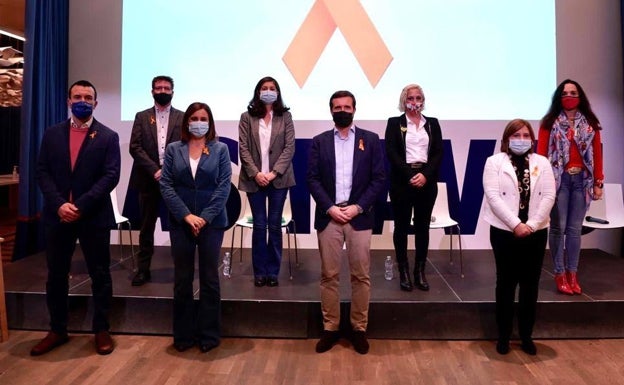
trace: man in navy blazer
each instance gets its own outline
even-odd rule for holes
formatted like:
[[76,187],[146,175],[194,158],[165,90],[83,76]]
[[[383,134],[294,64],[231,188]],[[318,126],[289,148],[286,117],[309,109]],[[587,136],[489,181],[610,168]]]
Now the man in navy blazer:
[[67,327],[68,319],[68,277],[76,242],[79,240],[91,280],[94,305],[92,327],[95,334],[95,347],[98,354],[110,354],[115,347],[109,333],[108,315],[112,296],[112,281],[110,273],[110,230],[115,223],[110,194],[117,184],[120,176],[120,151],[118,134],[94,119],[91,114],[97,105],[97,93],[95,87],[87,80],[80,80],[69,87],[67,103],[72,112],[70,119],[50,127],[45,131],[41,144],[36,171],[38,183],[44,197],[43,220],[45,227],[47,267],[48,271],[46,294],[51,330],[31,351],[31,355],[41,355],[68,341]]
[[[321,259],[321,302],[324,332],[316,347],[316,352],[321,353],[327,351],[339,340],[340,309],[339,276],[342,258],[348,258],[349,263],[352,297],[350,315],[350,320],[353,330],[351,341],[356,351],[361,354],[366,354],[370,348],[365,333],[367,328],[370,293],[370,246],[373,222],[373,206],[385,187],[385,175],[384,160],[378,135],[355,126],[353,120],[356,103],[354,95],[348,91],[337,91],[330,98],[329,106],[336,128],[314,136],[309,156],[307,179],[309,190],[316,203],[315,220]],[[343,253],[343,246],[346,242],[347,253]]]
[[129,181],[129,186],[139,191],[139,204],[141,221],[140,226],[138,262],[138,270],[132,281],[132,286],[141,286],[151,280],[150,266],[152,256],[154,252],[154,233],[159,211],[160,202],[162,201],[159,184],[166,146],[170,143],[180,140],[183,112],[172,107],[171,102],[174,92],[174,83],[172,77],[160,75],[153,78],[152,83],[152,95],[155,102],[154,106],[136,114],[132,130],[129,147],[129,151],[134,160]]

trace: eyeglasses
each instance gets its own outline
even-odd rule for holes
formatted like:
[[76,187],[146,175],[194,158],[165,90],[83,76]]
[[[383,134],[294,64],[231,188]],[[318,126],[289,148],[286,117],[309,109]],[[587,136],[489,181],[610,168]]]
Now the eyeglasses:
[[172,91],[172,88],[167,86],[158,86],[153,88],[154,91],[163,91],[168,92]]
[[421,101],[425,99],[421,96],[419,95],[417,96],[409,96],[405,99],[408,101]]

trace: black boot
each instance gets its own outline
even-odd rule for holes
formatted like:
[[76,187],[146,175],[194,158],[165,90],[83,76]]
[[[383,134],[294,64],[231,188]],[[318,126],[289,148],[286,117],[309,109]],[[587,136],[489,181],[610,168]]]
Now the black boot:
[[399,264],[400,282],[400,289],[404,291],[408,291],[408,292],[413,290],[413,286],[411,280],[409,272],[409,267],[407,263],[403,264]]
[[429,285],[426,278],[424,270],[425,270],[425,263],[427,262],[417,262],[417,265],[414,272],[414,283],[417,288],[423,291],[429,291]]

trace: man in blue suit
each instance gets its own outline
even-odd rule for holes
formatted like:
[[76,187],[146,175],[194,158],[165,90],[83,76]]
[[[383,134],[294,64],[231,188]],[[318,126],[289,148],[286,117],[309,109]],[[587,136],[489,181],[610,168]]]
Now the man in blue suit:
[[[370,246],[373,222],[373,205],[385,187],[385,177],[384,160],[378,135],[355,126],[352,120],[357,106],[354,95],[348,91],[337,91],[330,98],[329,106],[336,128],[314,136],[309,157],[307,179],[309,190],[316,203],[315,220],[321,259],[321,302],[324,331],[315,349],[319,353],[327,351],[339,340],[340,310],[339,277],[342,258],[348,258],[352,296],[350,318],[352,328],[351,341],[356,351],[364,355],[370,350],[366,335],[370,294]],[[343,254],[343,243],[348,251]]]
[[45,131],[41,144],[36,170],[38,184],[43,194],[44,202],[42,219],[45,224],[46,251],[48,274],[46,286],[46,294],[51,329],[45,338],[32,348],[31,355],[41,355],[68,341],[67,327],[68,319],[68,276],[76,243],[79,239],[92,283],[94,310],[92,326],[95,337],[95,347],[98,354],[109,354],[114,350],[114,344],[109,332],[108,316],[112,297],[112,283],[110,271],[110,229],[115,223],[110,193],[118,183],[120,175],[120,151],[118,134],[94,119],[92,114],[97,104],[97,93],[95,87],[87,80],[79,80],[69,87],[67,104],[71,109],[70,119],[50,127]]

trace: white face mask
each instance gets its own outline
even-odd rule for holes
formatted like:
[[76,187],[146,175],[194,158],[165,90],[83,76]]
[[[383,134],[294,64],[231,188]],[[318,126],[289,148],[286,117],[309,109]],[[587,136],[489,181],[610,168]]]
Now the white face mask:
[[522,155],[526,153],[531,149],[533,144],[531,140],[527,139],[510,139],[509,144],[509,150],[514,154],[518,155]]

